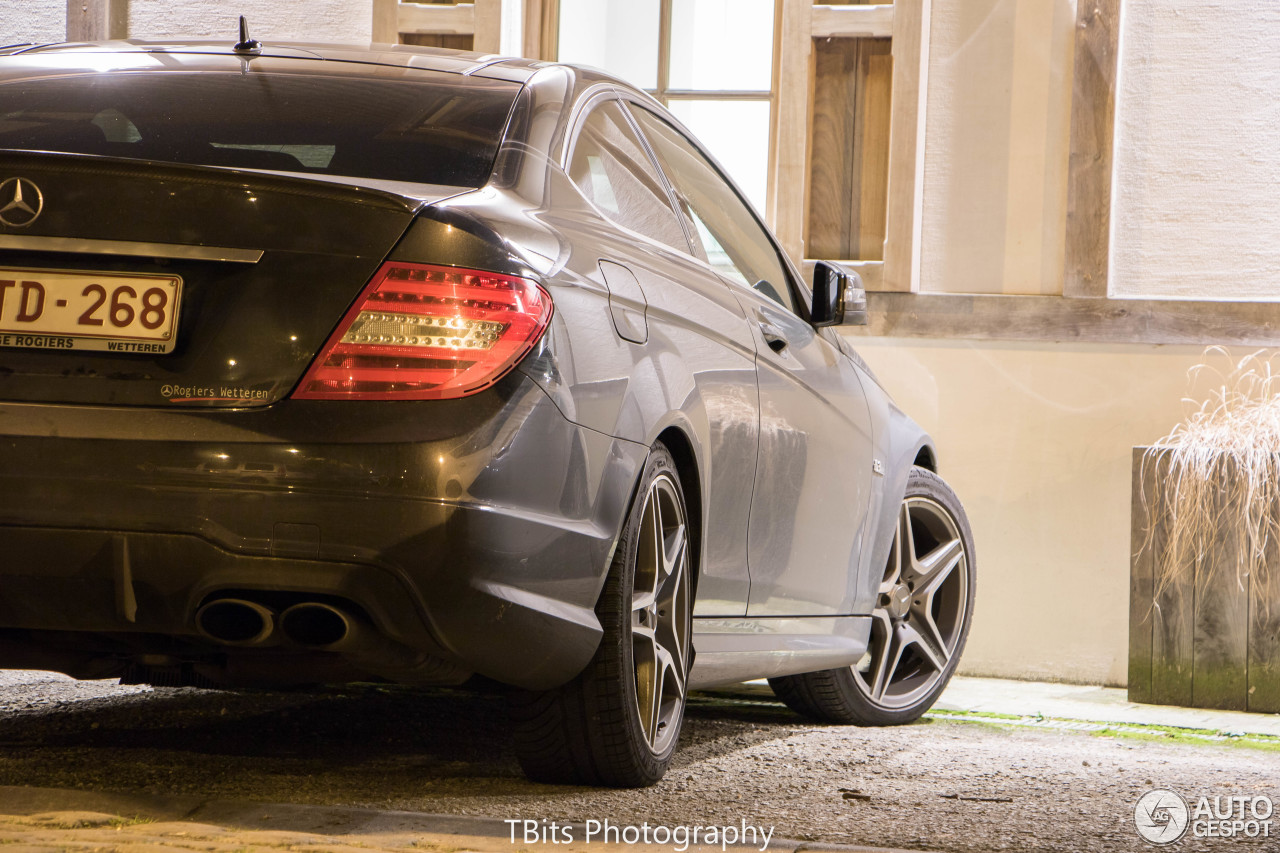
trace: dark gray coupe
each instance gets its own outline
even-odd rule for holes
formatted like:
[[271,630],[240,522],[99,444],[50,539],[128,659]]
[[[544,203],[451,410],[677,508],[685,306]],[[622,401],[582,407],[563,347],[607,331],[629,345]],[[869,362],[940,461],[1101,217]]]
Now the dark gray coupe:
[[974,546],[961,504],[938,475],[932,441],[893,403],[835,326],[866,319],[858,279],[826,263],[806,282],[709,154],[653,98],[599,72],[555,64],[396,46],[263,45],[244,39],[239,44],[127,42],[0,49],[0,664],[167,686],[286,687],[371,680],[415,685],[502,684],[511,696],[520,761],[533,779],[626,786],[654,783],[671,762],[689,689],[765,677],[791,708],[821,720],[876,725],[913,721],[933,703],[957,665],[974,604]]

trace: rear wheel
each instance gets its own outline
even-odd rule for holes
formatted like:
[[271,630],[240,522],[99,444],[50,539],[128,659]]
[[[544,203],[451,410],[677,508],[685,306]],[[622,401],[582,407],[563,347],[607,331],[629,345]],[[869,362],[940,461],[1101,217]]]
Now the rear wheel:
[[825,722],[865,725],[892,725],[913,722],[932,706],[953,674],[966,640],[973,610],[975,579],[972,537],[967,518],[957,497],[940,477],[924,469],[913,467],[899,515],[893,543],[879,588],[867,653],[855,666],[770,679],[774,692],[794,711]]
[[637,787],[656,783],[668,768],[683,720],[690,656],[692,595],[687,513],[679,477],[670,453],[660,443],[651,451],[596,611],[605,633],[591,663],[577,678],[559,689],[513,696],[516,753],[525,772],[534,781]]

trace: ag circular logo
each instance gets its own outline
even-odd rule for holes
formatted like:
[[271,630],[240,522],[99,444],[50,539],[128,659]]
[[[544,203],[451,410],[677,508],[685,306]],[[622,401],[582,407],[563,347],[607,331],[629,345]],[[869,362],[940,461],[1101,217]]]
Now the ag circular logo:
[[1190,821],[1190,811],[1182,797],[1173,791],[1158,788],[1145,794],[1137,801],[1134,814],[1135,825],[1140,835],[1149,842],[1160,845],[1168,844],[1178,841],[1187,831]]
[[29,179],[18,177],[12,177],[0,182],[0,223],[10,227],[24,227],[29,225],[39,217],[43,208],[43,196],[37,185]]

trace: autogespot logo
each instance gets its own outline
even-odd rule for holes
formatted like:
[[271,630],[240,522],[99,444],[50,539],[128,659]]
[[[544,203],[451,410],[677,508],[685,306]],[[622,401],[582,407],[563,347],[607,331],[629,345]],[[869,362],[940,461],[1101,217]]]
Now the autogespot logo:
[[1137,830],[1144,839],[1152,843],[1162,845],[1179,841],[1187,831],[1190,821],[1190,811],[1185,801],[1176,793],[1170,790],[1158,789],[1144,794],[1135,805],[1134,819]]
[[1268,796],[1252,794],[1200,796],[1191,807],[1183,797],[1168,789],[1157,789],[1144,794],[1135,805],[1134,821],[1139,834],[1149,842],[1159,845],[1172,844],[1189,833],[1194,838],[1271,838],[1275,804]]

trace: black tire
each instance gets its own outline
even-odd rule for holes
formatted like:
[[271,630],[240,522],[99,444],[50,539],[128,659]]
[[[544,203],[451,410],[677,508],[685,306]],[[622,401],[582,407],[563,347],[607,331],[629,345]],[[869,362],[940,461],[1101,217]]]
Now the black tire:
[[[972,618],[976,580],[973,541],[968,519],[956,495],[939,476],[922,468],[911,469],[892,548],[878,594],[868,654],[855,666],[769,679],[775,694],[795,712],[822,722],[871,726],[898,725],[913,722],[930,708],[947,685],[962,654]],[[911,549],[905,552],[900,546],[904,538],[910,539]],[[921,566],[936,570],[935,574],[917,572]]]
[[[511,700],[515,749],[522,768],[532,781],[634,788],[651,785],[661,779],[670,764],[682,724],[691,654],[692,572],[685,501],[674,461],[665,447],[658,443],[651,451],[637,489],[596,612],[604,631],[601,643],[587,669],[565,686],[543,692],[514,694]],[[654,531],[661,529],[661,548]]]

